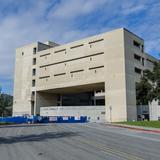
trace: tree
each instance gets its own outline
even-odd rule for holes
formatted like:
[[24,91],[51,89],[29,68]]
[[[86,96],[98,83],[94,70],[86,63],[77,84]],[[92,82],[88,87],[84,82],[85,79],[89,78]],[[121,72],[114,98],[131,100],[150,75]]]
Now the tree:
[[136,95],[137,105],[142,105],[140,104],[147,105],[150,100],[150,96],[152,95],[150,95],[152,88],[151,84],[150,84],[146,78],[142,77],[140,82],[138,83],[136,83]]
[[145,70],[140,82],[136,84],[136,93],[137,103],[138,105],[142,104],[143,105],[147,105],[148,103],[153,101],[154,100],[158,100],[159,103],[160,101],[160,62],[156,63],[154,64],[153,71],[147,70]]
[[0,92],[0,116],[3,116],[1,117],[6,116],[10,116],[12,113],[13,97],[13,96],[6,94],[4,94]]

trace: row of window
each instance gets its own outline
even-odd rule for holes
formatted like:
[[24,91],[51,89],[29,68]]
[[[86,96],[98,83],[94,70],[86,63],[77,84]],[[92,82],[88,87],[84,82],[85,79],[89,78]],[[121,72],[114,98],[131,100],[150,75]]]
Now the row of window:
[[[105,40],[102,38],[100,39],[88,42],[88,44],[91,44],[99,42]],[[80,44],[70,47],[70,49],[78,48],[79,47],[84,46],[84,44]],[[58,52],[66,51],[66,49],[61,49],[54,52],[55,53],[60,53]],[[35,46],[33,49],[33,54],[36,54],[37,53],[37,49]],[[24,54],[24,52],[22,52],[22,57]],[[46,55],[46,54],[44,55],[39,56],[41,57]],[[48,53],[47,56],[49,54],[51,53]],[[91,47],[91,46],[90,45],[90,47]]]
[[[140,62],[141,62],[144,67],[145,59],[144,58],[136,54],[134,54],[134,59],[135,59]],[[151,62],[149,63],[153,64],[155,63],[151,60],[147,58],[146,61]]]
[[135,59],[140,62],[141,62],[144,67],[144,58],[136,54],[134,54],[134,59]]
[[[97,73],[97,69],[104,68],[104,65],[100,66],[98,66],[89,68],[89,70],[94,70],[95,73]],[[70,71],[71,75],[72,78],[74,73],[82,72],[85,70],[83,69],[78,70]],[[65,75],[67,74],[64,72],[62,73],[54,74],[54,77]],[[49,76],[42,76],[44,77],[39,77],[39,79],[45,79],[51,77]]]
[[[32,91],[32,95],[31,95],[33,99],[32,100],[33,104],[35,100],[35,91]],[[36,85],[36,80],[34,79],[32,79],[32,87],[35,87]],[[36,68],[32,69],[32,76],[35,76],[36,74]],[[36,65],[36,60],[37,62],[36,58],[33,58],[32,63],[34,65]],[[36,54],[37,52],[37,48],[35,48],[37,47],[33,48],[33,54]],[[34,106],[34,104],[31,105]]]
[[142,70],[139,68],[135,67],[135,73],[141,74]]
[[52,65],[56,65],[59,64],[73,61],[86,58],[89,57],[90,57],[90,60],[92,60],[92,57],[95,56],[101,55],[105,53],[103,52],[99,52],[101,53],[97,53],[89,55],[76,58],[66,60],[53,63],[40,66],[40,68],[47,67]]
[[[97,40],[96,40],[88,42],[88,43],[90,46],[90,48],[92,48],[92,44],[103,41],[105,39],[102,38]],[[72,49],[78,48],[84,46],[84,44],[80,44],[76,45],[69,48]],[[65,48],[63,49],[62,49],[54,51],[54,53],[56,53],[65,52],[66,55],[66,50]],[[47,54],[40,55],[40,57],[46,56],[52,54],[50,53],[45,53]]]
[[138,42],[134,40],[133,41],[133,45],[141,50],[141,52],[144,52],[144,46],[142,45]]

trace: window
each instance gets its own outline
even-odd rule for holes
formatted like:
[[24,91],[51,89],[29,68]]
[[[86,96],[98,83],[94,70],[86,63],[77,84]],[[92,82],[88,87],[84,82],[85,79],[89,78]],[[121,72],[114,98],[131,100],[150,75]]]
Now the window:
[[142,50],[140,51],[144,52],[144,45],[142,45]]
[[153,64],[155,63],[151,60],[147,58],[147,61]]
[[36,65],[36,58],[33,58],[33,65]]
[[35,96],[35,91],[32,91],[32,96]]
[[56,51],[53,53],[57,53],[61,52],[66,51],[66,49],[61,49]]
[[133,42],[134,46],[138,47],[139,49],[140,47],[140,43],[134,40]]
[[36,69],[34,69],[33,68],[32,73],[33,76],[36,75]]
[[61,76],[67,74],[65,73],[60,73],[58,74],[54,74],[55,78],[57,76]]
[[22,52],[22,57],[24,54],[24,52]]
[[32,80],[32,87],[35,87],[35,80]]
[[139,55],[135,54],[134,53],[134,58],[139,61],[141,61],[141,57]]
[[45,57],[51,54],[52,53],[45,53],[47,54],[40,55],[40,57],[44,57],[45,55]]
[[135,72],[139,74],[141,74],[141,69],[140,69],[136,67],[135,68]]
[[142,64],[144,67],[144,58],[142,58]]
[[79,44],[81,45],[78,45],[70,47],[70,49],[78,48],[79,47],[84,46],[84,44]]
[[37,50],[36,46],[34,49],[33,47],[33,54],[36,54]]
[[69,72],[71,73],[75,73],[84,71],[83,68],[82,70],[77,70]]
[[39,77],[39,79],[45,79],[51,77],[49,76],[45,76],[43,77]]
[[104,68],[104,66],[95,66],[97,67],[92,67],[88,69],[90,70],[102,68]]
[[104,38],[100,39],[89,42],[89,44],[92,44],[98,42],[105,40],[103,39]]

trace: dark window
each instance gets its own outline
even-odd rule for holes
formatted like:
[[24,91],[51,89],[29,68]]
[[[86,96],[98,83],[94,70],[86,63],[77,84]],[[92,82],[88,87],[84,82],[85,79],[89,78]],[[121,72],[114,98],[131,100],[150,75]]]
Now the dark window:
[[37,50],[36,46],[34,49],[33,47],[33,54],[36,54]]
[[92,44],[98,42],[105,40],[103,38],[101,39],[89,42],[89,44]]
[[139,61],[141,61],[141,57],[139,55],[135,54],[134,53],[134,58]]
[[133,42],[134,46],[138,47],[139,49],[140,47],[140,43],[134,40]]
[[136,67],[135,68],[135,72],[139,74],[141,74],[141,69],[140,69]]
[[42,76],[44,77],[39,77],[39,79],[45,79],[51,77],[49,76]]
[[24,52],[22,52],[22,57],[24,54]]
[[144,52],[144,45],[142,45],[142,52]]
[[95,66],[97,67],[92,67],[88,69],[90,70],[102,68],[104,68],[104,66]]
[[35,80],[32,80],[32,87],[36,86],[35,85]]
[[147,61],[153,64],[155,63],[151,60],[149,59],[148,59],[147,60]]
[[33,58],[33,65],[36,65],[36,58]]
[[50,53],[47,53],[45,54],[39,56],[42,57],[52,54]]
[[32,73],[33,76],[36,75],[36,69],[34,69],[33,68]]
[[60,49],[62,50],[58,50],[53,53],[57,53],[62,52],[67,50],[65,49]]
[[61,73],[57,74],[54,74],[55,78],[57,76],[65,75],[67,73]]
[[35,91],[32,91],[32,96],[35,96]]
[[142,64],[144,67],[144,58],[142,58]]
[[84,46],[84,44],[79,44],[81,45],[78,45],[70,47],[70,49],[78,48],[79,47]]
[[77,70],[69,72],[71,73],[75,73],[84,71],[83,68],[82,70]]

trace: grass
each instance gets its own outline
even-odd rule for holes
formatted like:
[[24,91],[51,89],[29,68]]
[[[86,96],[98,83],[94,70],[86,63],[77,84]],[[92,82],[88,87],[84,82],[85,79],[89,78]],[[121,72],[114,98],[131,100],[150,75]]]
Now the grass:
[[139,121],[131,122],[133,121],[129,121],[125,122],[118,122],[118,124],[124,124],[128,125],[141,126],[147,127],[160,128],[160,121]]
[[13,124],[15,123],[7,122],[0,122],[0,125],[6,125]]

